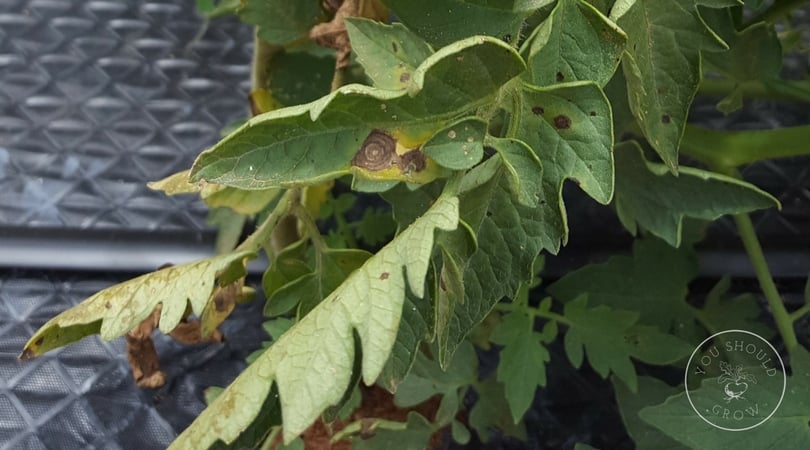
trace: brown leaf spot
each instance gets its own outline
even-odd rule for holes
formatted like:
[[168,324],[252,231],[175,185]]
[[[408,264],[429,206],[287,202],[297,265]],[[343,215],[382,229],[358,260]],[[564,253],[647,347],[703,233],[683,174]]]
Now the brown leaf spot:
[[111,309],[112,306],[110,302],[108,301],[104,303],[106,304],[104,305],[106,309]]
[[564,81],[565,77],[564,77],[563,73],[558,71],[556,74],[556,78],[557,82],[561,82]]
[[40,338],[36,340],[34,344],[37,346],[41,346],[44,340],[44,337],[40,337]]
[[559,115],[553,118],[553,123],[554,127],[558,129],[566,129],[570,128],[571,124],[571,120],[568,116],[564,115]]
[[401,155],[400,166],[403,173],[418,172],[424,170],[426,166],[426,161],[424,156],[421,151],[417,150],[413,150]]
[[396,140],[382,130],[373,130],[365,140],[358,151],[353,158],[351,164],[354,166],[364,168],[368,170],[375,171],[386,169],[399,164],[399,157],[396,153]]
[[535,106],[531,108],[532,113],[536,115],[542,115],[544,112],[544,108],[543,108],[540,106]]
[[592,117],[597,115],[595,111],[590,111],[589,115],[592,116]]
[[396,43],[397,42],[392,42],[392,51],[396,53],[397,51],[398,53],[398,47]]
[[387,272],[382,272],[379,277],[380,280],[387,280],[389,277],[389,273]]
[[664,124],[668,124],[671,122],[671,118],[670,115],[666,114],[665,114],[661,116],[661,122]]
[[399,79],[401,83],[406,83],[410,81],[410,73],[409,73],[406,72],[401,74]]

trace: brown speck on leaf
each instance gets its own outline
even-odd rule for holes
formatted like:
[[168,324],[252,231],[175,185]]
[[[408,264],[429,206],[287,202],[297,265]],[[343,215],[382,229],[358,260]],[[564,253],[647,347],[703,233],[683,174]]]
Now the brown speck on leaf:
[[566,129],[570,128],[571,124],[571,120],[568,116],[564,115],[559,115],[553,118],[553,123],[554,127],[558,129]]
[[531,108],[532,113],[536,115],[542,115],[544,112],[544,108],[543,108],[540,106],[535,106]]
[[590,111],[589,115],[592,116],[592,117],[597,115],[595,111]]
[[408,83],[410,80],[410,73],[406,72],[401,74],[399,79],[401,83]]
[[108,301],[104,303],[106,304],[104,305],[106,309],[111,309],[112,306],[110,302]]
[[382,272],[379,277],[380,280],[387,280],[389,277],[389,273],[387,272]]
[[668,114],[664,114],[661,118],[661,122],[664,124],[668,124],[671,122],[671,118]]
[[35,341],[35,345],[37,346],[41,346],[45,338],[41,337]]
[[564,81],[565,77],[564,77],[563,73],[558,71],[556,74],[556,78],[557,82],[561,82]]
[[398,51],[398,47],[396,43],[397,42],[392,42],[392,48],[393,52],[397,52]]

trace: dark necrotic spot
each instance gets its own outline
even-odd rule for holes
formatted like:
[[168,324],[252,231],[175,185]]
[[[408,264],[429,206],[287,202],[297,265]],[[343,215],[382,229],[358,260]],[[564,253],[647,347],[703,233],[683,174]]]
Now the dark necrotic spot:
[[424,170],[426,165],[426,161],[424,155],[418,150],[413,150],[408,152],[401,155],[400,167],[403,172],[418,172]]
[[392,48],[393,52],[397,52],[398,51],[398,47],[396,43],[397,42],[392,42]]
[[556,79],[559,83],[560,82],[564,81],[565,78],[562,72],[557,72],[556,75]]
[[568,116],[564,115],[559,115],[553,118],[553,123],[555,128],[560,129],[566,129],[570,128],[571,124],[571,120]]
[[532,113],[536,115],[540,115],[544,113],[544,108],[540,107],[541,106],[535,106],[531,108]]
[[661,118],[661,122],[664,124],[668,124],[671,122],[671,118],[668,114],[664,114]]
[[36,340],[34,344],[37,346],[41,346],[43,342],[44,338],[45,337],[40,337],[40,338]]
[[405,83],[409,82],[410,78],[410,74],[406,72],[401,74],[399,79],[401,83]]
[[592,111],[588,114],[593,117],[594,116],[596,116],[596,112],[594,111]]
[[382,272],[379,277],[380,280],[387,280],[389,277],[389,273],[387,272]]

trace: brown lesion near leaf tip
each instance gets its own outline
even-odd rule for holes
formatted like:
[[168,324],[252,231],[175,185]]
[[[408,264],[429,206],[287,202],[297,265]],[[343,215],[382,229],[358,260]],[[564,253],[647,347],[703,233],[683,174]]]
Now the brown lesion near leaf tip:
[[132,330],[126,334],[127,356],[136,385],[143,388],[157,388],[165,385],[165,373],[160,370],[158,356],[151,338],[151,334],[158,325],[161,309],[159,304],[148,317]]
[[[137,386],[143,388],[159,388],[165,384],[166,375],[160,368],[158,355],[151,337],[153,330],[158,329],[162,305],[158,305],[147,318],[126,334],[127,356],[133,376]],[[195,344],[203,342],[223,342],[223,335],[216,329],[206,341],[201,338],[200,324],[198,320],[189,321],[184,318],[169,335],[177,341],[187,344]]]
[[387,272],[382,272],[379,277],[380,280],[387,280],[389,277],[389,273]]

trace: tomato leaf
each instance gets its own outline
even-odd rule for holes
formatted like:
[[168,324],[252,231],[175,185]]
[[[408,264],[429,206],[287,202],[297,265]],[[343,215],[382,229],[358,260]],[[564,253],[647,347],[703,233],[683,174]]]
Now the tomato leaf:
[[424,296],[424,281],[433,247],[433,234],[436,229],[450,230],[456,227],[458,219],[458,200],[454,197],[439,197],[432,208],[352,274],[324,300],[291,328],[251,365],[176,439],[171,448],[206,448],[218,440],[228,443],[234,441],[259,412],[260,400],[266,398],[272,385],[277,385],[281,403],[285,442],[289,442],[306,429],[326,408],[339,402],[351,379],[356,350],[354,346],[355,332],[361,341],[362,377],[367,385],[375,382],[387,361],[397,336],[406,290],[410,289],[418,299]]
[[[424,183],[437,177],[428,159],[423,167],[401,163],[401,155],[414,149],[455,117],[490,101],[502,85],[522,72],[524,65],[519,56],[508,46],[492,38],[478,37],[458,42],[441,49],[426,60],[414,71],[413,82],[407,89],[383,90],[360,85],[348,85],[313,103],[276,110],[256,117],[198,157],[191,172],[191,182],[204,181],[252,190],[315,184],[347,174],[357,168],[365,176],[380,181],[404,181]],[[374,162],[361,158],[361,146],[372,137],[397,144],[397,150],[387,149],[388,165],[383,167],[370,166]],[[352,160],[356,155],[364,164]]]
[[162,305],[159,323],[160,330],[167,334],[177,326],[189,305],[193,313],[201,316],[210,299],[215,280],[220,273],[228,272],[230,280],[221,279],[219,284],[229,284],[245,272],[245,262],[256,257],[253,251],[244,251],[214,257],[196,262],[168,267],[124,282],[103,290],[49,320],[33,335],[23,349],[22,358],[29,358],[38,356],[52,349],[72,343],[92,334],[99,334],[104,340],[111,340],[127,333],[149,316],[158,305]]
[[638,224],[675,247],[680,245],[684,217],[708,220],[715,220],[723,215],[743,213],[779,206],[779,202],[769,194],[746,182],[722,175],[694,168],[682,167],[679,176],[672,175],[664,165],[649,162],[644,159],[641,148],[634,141],[618,145],[615,153],[617,162],[616,209],[622,224],[635,236]]

